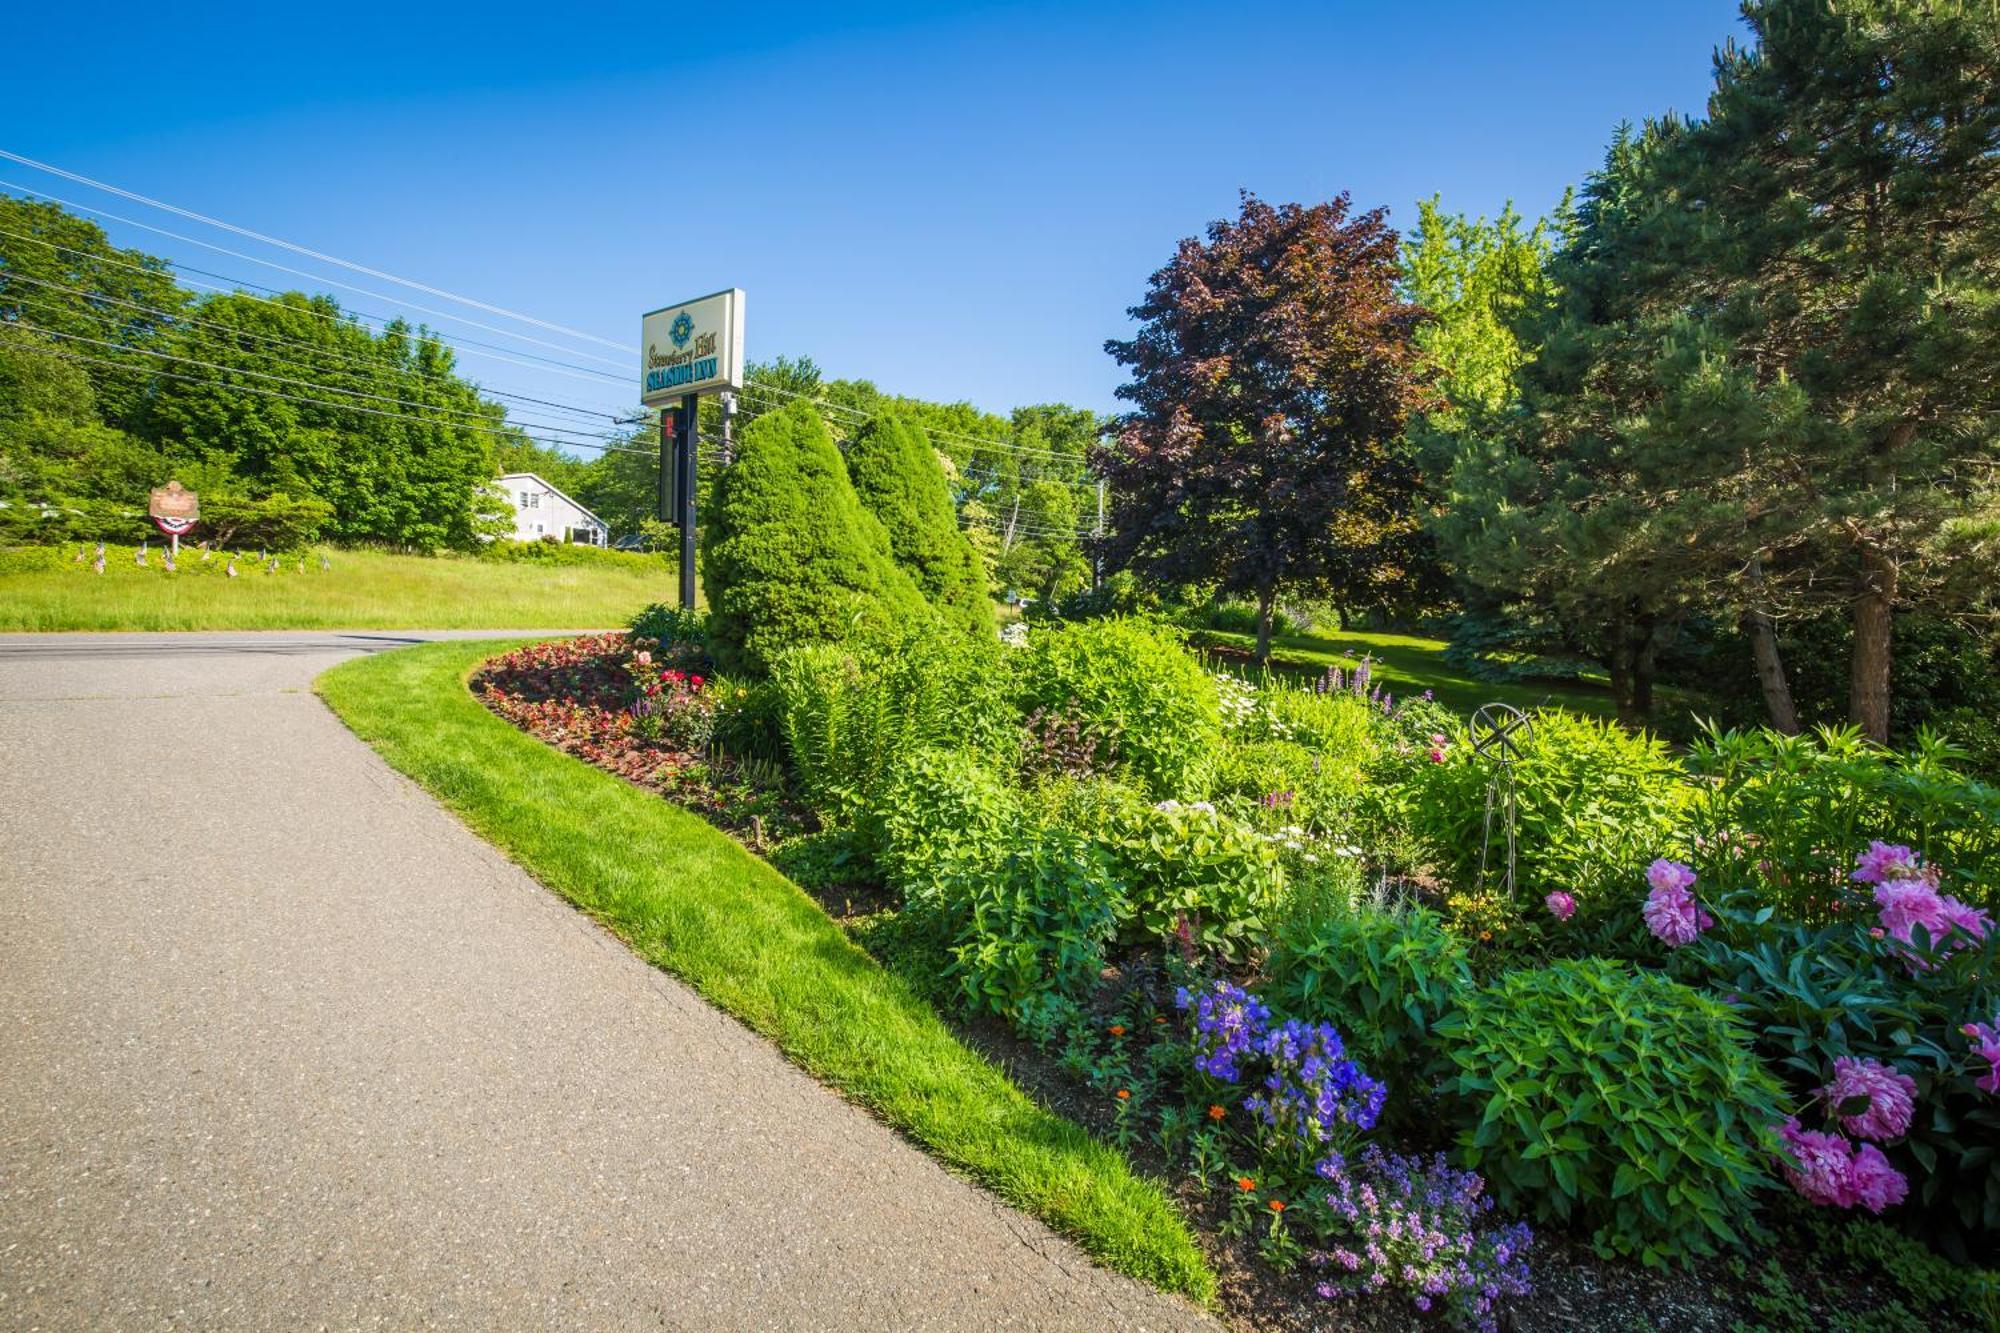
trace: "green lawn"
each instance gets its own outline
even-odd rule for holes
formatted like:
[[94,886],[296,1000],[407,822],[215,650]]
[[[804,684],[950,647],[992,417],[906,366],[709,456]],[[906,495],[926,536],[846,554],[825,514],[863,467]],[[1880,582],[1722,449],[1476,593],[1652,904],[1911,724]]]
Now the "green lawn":
[[1043,1220],[1115,1269],[1205,1302],[1214,1296],[1215,1280],[1185,1224],[1158,1187],[1135,1176],[1120,1153],[1030,1100],[1003,1072],[959,1042],[924,1000],[872,960],[792,882],[699,818],[538,741],[490,715],[464,685],[477,664],[513,643],[440,643],[353,660],[322,675],[316,690],[356,733],[546,885],[622,937],[639,955],[690,983],[711,1001],[769,1038],[797,1064],[921,1144],[945,1163]]
[[317,554],[289,558],[275,574],[265,573],[252,556],[238,561],[239,577],[227,578],[222,557],[203,564],[197,551],[184,551],[176,574],[164,571],[158,546],[143,569],[134,563],[132,547],[110,547],[103,576],[74,559],[78,548],[24,548],[0,552],[0,631],[379,628],[594,628],[623,626],[642,605],[675,597],[674,572],[662,562],[648,558],[610,556],[583,566],[329,550],[330,569],[321,570]]
[[[1325,634],[1290,634],[1273,636],[1273,669],[1286,675],[1318,677],[1330,664],[1351,670],[1365,654],[1373,659],[1373,677],[1399,698],[1431,689],[1438,701],[1459,711],[1469,711],[1484,703],[1498,701],[1525,708],[1546,704],[1609,717],[1615,710],[1604,688],[1579,682],[1490,683],[1470,678],[1443,658],[1444,641],[1404,634],[1343,631]],[[1210,642],[1248,650],[1255,648],[1253,635],[1218,631],[1201,631],[1196,642]]]

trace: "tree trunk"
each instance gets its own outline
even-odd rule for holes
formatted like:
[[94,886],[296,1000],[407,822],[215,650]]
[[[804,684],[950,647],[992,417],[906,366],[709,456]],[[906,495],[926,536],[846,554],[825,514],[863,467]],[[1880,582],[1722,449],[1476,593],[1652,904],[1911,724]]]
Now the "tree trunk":
[[1610,689],[1617,714],[1621,721],[1629,721],[1631,690],[1631,655],[1628,623],[1622,615],[1614,620],[1607,635],[1608,646],[1607,665]]
[[1761,557],[1753,557],[1749,569],[1752,604],[1742,617],[1742,626],[1751,641],[1756,670],[1772,728],[1782,734],[1796,735],[1799,730],[1796,708],[1777,642],[1774,623],[1769,611]]
[[1649,613],[1640,617],[1638,634],[1634,643],[1628,725],[1636,727],[1650,723],[1653,711],[1653,691],[1660,636],[1656,616]]
[[1860,549],[1863,575],[1861,591],[1854,601],[1852,614],[1853,640],[1850,680],[1850,718],[1868,738],[1882,744],[1888,743],[1892,638],[1892,615],[1897,592],[1899,570],[1894,559],[1877,545],[1865,542]]
[[1270,658],[1273,615],[1275,603],[1275,584],[1260,590],[1258,596],[1257,628],[1255,658],[1259,665],[1268,666]]

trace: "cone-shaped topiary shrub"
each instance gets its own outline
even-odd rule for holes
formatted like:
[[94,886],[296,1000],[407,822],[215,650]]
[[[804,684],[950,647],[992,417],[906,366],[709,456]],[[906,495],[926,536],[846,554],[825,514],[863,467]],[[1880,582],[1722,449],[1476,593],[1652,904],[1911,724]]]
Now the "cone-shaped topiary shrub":
[[894,559],[946,621],[977,633],[994,634],[996,623],[981,562],[959,526],[939,458],[920,429],[891,414],[880,414],[865,424],[852,443],[845,460],[859,500],[886,528]]
[[808,643],[842,643],[858,631],[932,614],[919,592],[891,557],[883,527],[860,504],[828,428],[809,402],[760,416],[744,430],[736,462],[719,476],[701,555],[701,569],[710,609],[710,651],[722,669],[762,673],[783,650]]

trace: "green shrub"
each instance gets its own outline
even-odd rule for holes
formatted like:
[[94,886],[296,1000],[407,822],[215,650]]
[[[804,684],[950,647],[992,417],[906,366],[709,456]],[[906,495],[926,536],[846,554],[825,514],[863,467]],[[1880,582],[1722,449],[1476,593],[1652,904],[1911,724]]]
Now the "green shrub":
[[1076,716],[1106,728],[1115,743],[1119,766],[1154,796],[1198,795],[1222,732],[1216,686],[1197,661],[1165,631],[1138,620],[1109,619],[1036,628],[1024,646],[1008,655],[1019,685],[1020,711]]
[[1267,965],[1264,998],[1285,1016],[1332,1023],[1344,1036],[1349,1053],[1390,1086],[1392,1100],[1405,1098],[1420,1083],[1417,1073],[1430,1055],[1433,1027],[1473,984],[1464,943],[1432,912],[1413,907],[1404,911],[1362,910],[1332,915],[1303,930],[1280,935]]
[[1320,756],[1324,764],[1358,775],[1378,753],[1382,710],[1368,700],[1343,691],[1319,692],[1311,688],[1273,679],[1259,689],[1259,703],[1266,731],[1273,738],[1304,744]]
[[[1257,633],[1257,608],[1253,603],[1242,601],[1212,602],[1201,610],[1199,618],[1203,627],[1220,632],[1253,635]],[[1300,631],[1301,627],[1284,610],[1274,608],[1271,627],[1273,635],[1285,635]]]
[[1216,799],[1268,829],[1296,825],[1322,833],[1345,831],[1350,825],[1352,808],[1360,793],[1364,775],[1361,769],[1334,762],[1295,741],[1271,741],[1226,744],[1219,753],[1211,786]]
[[[1646,865],[1686,842],[1685,811],[1689,793],[1683,773],[1656,739],[1627,732],[1615,722],[1587,718],[1560,709],[1533,713],[1533,735],[1524,741],[1512,772],[1517,802],[1517,909],[1559,889],[1571,893],[1587,919],[1598,912],[1630,912]],[[1420,761],[1406,767],[1407,814],[1413,836],[1454,888],[1477,889],[1490,783],[1499,774],[1497,761],[1475,755],[1461,734],[1447,747],[1443,763]],[[1505,856],[1504,836],[1496,816],[1488,859],[1489,881],[1497,885]]]
[[808,645],[848,643],[861,630],[928,618],[930,613],[920,594],[890,557],[887,536],[854,494],[845,466],[822,419],[810,404],[804,402],[761,416],[743,431],[736,461],[718,477],[701,553],[701,572],[710,607],[711,650],[723,669],[762,673],[787,649]]
[[780,730],[805,802],[825,823],[869,823],[882,804],[879,794],[882,781],[901,755],[922,747],[961,749],[999,764],[1012,762],[1019,728],[1000,661],[1002,647],[995,641],[938,632],[934,626],[922,625],[898,633],[865,637],[850,646],[820,645],[792,650],[778,657],[771,675]]
[[1240,964],[1260,942],[1285,892],[1286,882],[1279,847],[1248,825],[1222,814],[1204,802],[1186,806],[1172,800],[1155,807],[1141,807],[1097,835],[1112,856],[1131,902],[1135,927],[1158,942],[1180,942],[1183,926],[1188,933],[1184,943]]
[[888,884],[903,894],[907,903],[917,907],[935,901],[955,877],[992,872],[1004,856],[1009,840],[1023,826],[1019,795],[982,759],[958,750],[918,749],[899,757],[888,777],[882,798],[880,865]]
[[954,906],[961,922],[950,968],[968,1005],[1000,1014],[1031,1039],[1046,1040],[1098,978],[1104,964],[1104,948],[1127,913],[1124,897],[1105,857],[1089,838],[1059,830],[1046,830],[1018,840],[994,873],[963,877],[953,886],[961,892]]
[[880,413],[865,423],[848,448],[846,465],[859,500],[885,528],[893,558],[948,623],[987,637],[995,634],[996,622],[982,562],[960,527],[940,459],[921,430],[891,413]]
[[1972,1044],[1961,1029],[1967,1021],[1988,1022],[2000,1004],[2000,933],[1950,949],[1949,956],[1915,972],[1868,932],[1878,918],[1868,890],[1851,886],[1844,896],[1849,907],[1828,924],[1802,924],[1777,916],[1750,890],[1708,897],[1717,925],[1669,959],[1675,977],[1731,999],[1731,1007],[1751,1032],[1754,1052],[1784,1081],[1797,1106],[1809,1106],[1830,1077],[1835,1059],[1850,1055],[1893,1066],[1914,1079],[1917,1110],[1904,1137],[1883,1149],[1910,1181],[1910,1205],[1898,1219],[1951,1257],[1991,1259],[2000,1252],[2000,1188],[1991,1165],[2000,1154],[2000,1101],[1977,1084],[1985,1062],[1968,1059]]
[[1718,1242],[1742,1244],[1754,1190],[1770,1182],[1765,1169],[1776,1150],[1774,1127],[1781,1119],[1778,1084],[1751,1054],[1746,1029],[1727,1005],[1658,974],[1592,958],[1511,972],[1489,987],[1471,992],[1434,1028],[1456,1074],[1446,1084],[1459,1109],[1459,1149],[1466,1165],[1484,1172],[1502,1207],[1589,1228],[1599,1253],[1638,1258],[1649,1265],[1715,1253]]
[[[333,507],[321,500],[276,494],[260,499],[203,494],[200,523],[185,540],[189,545],[206,539],[217,549],[266,548],[289,551],[309,542],[332,523]],[[15,501],[0,510],[0,544],[45,544],[104,541],[134,545],[143,539],[162,540],[148,518],[143,501],[130,503],[98,499],[66,498],[45,503]]]
[[1691,748],[1690,766],[1704,778],[1691,805],[1691,824],[1704,849],[1695,861],[1711,891],[1747,888],[1794,920],[1823,920],[1849,880],[1854,855],[1875,839],[1911,845],[1949,876],[1941,889],[1977,906],[2000,909],[2000,789],[1966,778],[1956,767],[1960,754],[1926,732],[1909,754],[1899,754],[1866,741],[1852,728],[1831,729],[1792,737],[1766,730],[1744,732],[1712,729]]
[[704,613],[657,601],[649,605],[636,614],[628,624],[628,632],[632,637],[652,640],[664,647],[681,646],[705,650],[707,643],[707,619]]

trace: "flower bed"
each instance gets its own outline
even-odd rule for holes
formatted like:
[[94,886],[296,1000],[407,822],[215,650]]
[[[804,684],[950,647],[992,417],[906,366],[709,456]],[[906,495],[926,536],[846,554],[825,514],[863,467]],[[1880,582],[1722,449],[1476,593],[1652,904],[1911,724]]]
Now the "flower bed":
[[[1424,700],[1384,703],[1362,673],[1291,690],[1157,667],[1174,644],[1148,627],[1035,629],[1017,647],[941,642],[935,632],[780,657],[767,681],[715,681],[692,623],[672,622],[660,638],[575,640],[498,658],[474,683],[487,705],[525,730],[745,834],[1037,1094],[1169,1181],[1208,1235],[1229,1312],[1255,1327],[1310,1327],[1336,1316],[1356,1327],[1568,1327],[1603,1316],[1658,1326],[1722,1329],[1784,1311],[1871,1310],[1880,1327],[1948,1327],[1990,1312],[1991,1286],[1851,1214],[1880,1214],[1961,1253],[1985,1253],[1994,1229],[1975,1198],[1990,1164],[2000,1040],[1979,874],[1948,874],[1895,843],[1852,848],[1812,897],[1818,922],[1781,915],[1739,863],[1756,829],[1694,833],[1697,790],[1664,755],[1581,718],[1546,722],[1591,761],[1525,762],[1523,815],[1550,844],[1524,860],[1515,898],[1465,870],[1463,807],[1486,792],[1459,721]],[[1809,1262],[1825,1279],[1808,1297],[1787,1276]]]

